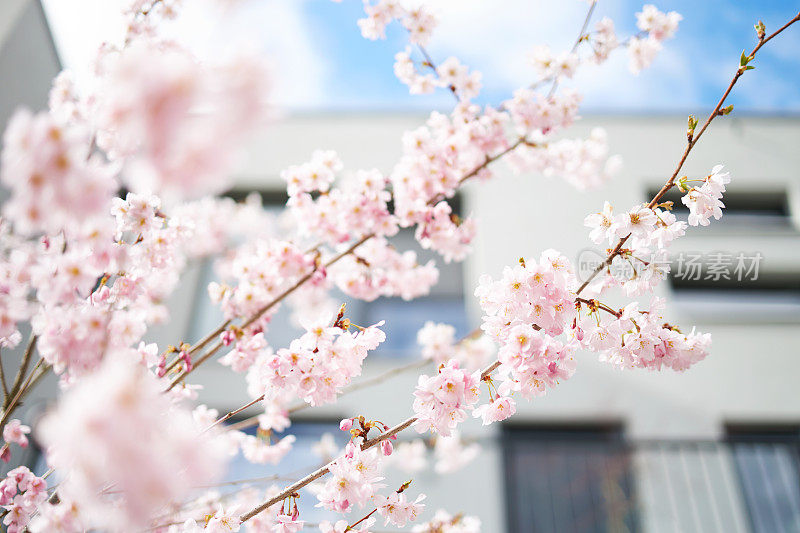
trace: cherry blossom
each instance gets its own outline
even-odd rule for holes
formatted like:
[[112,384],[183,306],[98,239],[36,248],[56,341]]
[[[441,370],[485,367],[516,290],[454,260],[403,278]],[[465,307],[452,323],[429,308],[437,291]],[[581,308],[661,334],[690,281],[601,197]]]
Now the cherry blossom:
[[637,22],[637,26],[640,30],[648,32],[652,37],[660,41],[670,38],[674,35],[677,30],[679,22],[684,18],[678,13],[674,11],[667,13],[660,12],[654,5],[648,4],[643,6],[642,11],[636,14]]
[[385,519],[385,525],[391,523],[397,527],[404,527],[410,521],[415,521],[424,507],[421,503],[426,497],[424,494],[420,494],[413,502],[408,500],[405,492],[399,492],[390,493],[390,496],[377,495],[373,498],[376,504],[378,511]]
[[349,383],[351,378],[361,374],[361,366],[369,351],[374,350],[385,338],[385,334],[379,329],[383,322],[364,328],[353,334],[338,324],[331,327],[329,318],[308,325],[306,333],[293,341],[288,348],[282,348],[273,353],[269,350],[261,352],[248,372],[248,379],[257,398],[262,394],[268,399],[283,398],[292,393],[312,405],[334,402],[341,389]]
[[382,485],[378,483],[384,478],[380,475],[380,467],[381,455],[375,448],[361,450],[361,438],[356,438],[348,443],[344,454],[328,465],[331,475],[325,483],[317,496],[320,502],[318,506],[339,512],[349,512],[355,504],[362,508],[371,499]]
[[[131,528],[146,524],[148,519],[170,502],[179,501],[194,485],[212,482],[224,467],[224,457],[221,450],[212,440],[201,435],[190,414],[172,404],[154,379],[131,361],[120,356],[110,356],[97,371],[83,378],[64,396],[55,410],[47,414],[39,426],[38,433],[42,443],[48,450],[49,464],[71,474],[58,488],[68,499],[81,502],[82,515],[98,526],[119,527],[126,523]],[[117,497],[103,496],[102,491],[111,482],[116,488]]]
[[713,168],[711,173],[703,181],[703,186],[689,188],[687,194],[680,199],[690,210],[688,221],[689,225],[694,226],[700,225],[705,226],[709,225],[712,216],[717,220],[721,218],[724,205],[721,200],[725,187],[730,181],[730,176],[728,172],[722,172],[723,166],[718,165]]
[[625,307],[618,317],[611,317],[598,324],[597,321],[587,320],[583,322],[584,335],[582,345],[599,352],[600,359],[622,368],[647,368],[651,370],[660,370],[667,367],[681,372],[707,357],[711,344],[710,334],[697,333],[694,329],[688,334],[681,333],[680,329],[665,322],[662,316],[663,309],[665,304],[663,299],[653,298],[647,312],[640,312],[638,302],[634,302]]
[[223,190],[226,184],[225,176],[232,164],[238,143],[263,115],[261,98],[267,86],[263,67],[251,58],[239,57],[223,65],[205,66],[174,43],[158,43],[148,39],[138,39],[121,50],[110,50],[100,59],[98,88],[92,99],[92,115],[98,128],[97,143],[112,158],[125,163],[124,181],[135,192],[156,192],[171,197],[197,196]]
[[[385,169],[346,169],[336,152],[321,149],[281,173],[289,199],[280,228],[253,194],[244,202],[209,196],[225,190],[245,136],[264,119],[263,98],[268,86],[261,61],[242,56],[220,63],[192,55],[177,42],[160,38],[160,22],[178,16],[179,0],[135,0],[129,3],[123,41],[102,45],[88,92],[81,94],[67,71],[54,80],[47,113],[16,112],[4,135],[0,180],[11,192],[0,225],[0,347],[11,348],[22,342],[20,324],[31,321],[30,352],[42,356],[35,369],[54,370],[64,392],[36,429],[49,465],[63,474],[56,504],[48,501],[46,481],[20,466],[0,482],[0,499],[8,531],[49,531],[158,529],[169,533],[241,530],[260,532],[298,533],[305,525],[298,512],[298,485],[316,494],[319,507],[341,513],[374,504],[377,508],[360,521],[321,522],[322,533],[368,532],[378,512],[388,524],[402,528],[421,513],[424,494],[410,502],[405,489],[382,496],[383,466],[390,465],[410,474],[428,467],[426,441],[397,441],[400,427],[432,432],[436,474],[457,471],[480,454],[475,438],[461,439],[457,426],[471,414],[485,425],[512,417],[520,399],[540,396],[576,372],[575,350],[583,347],[615,367],[684,370],[708,356],[711,335],[681,329],[665,320],[664,301],[653,297],[645,312],[635,300],[618,309],[589,297],[619,287],[627,298],[652,293],[669,272],[666,250],[691,227],[720,218],[728,175],[719,165],[704,180],[677,180],[690,214],[687,225],[658,200],[615,211],[610,202],[584,220],[593,243],[617,247],[606,266],[632,266],[624,278],[613,279],[606,269],[584,293],[567,258],[555,249],[505,268],[498,277],[482,276],[475,291],[482,311],[481,332],[457,341],[455,327],[428,321],[417,335],[423,358],[438,364],[436,374],[419,376],[411,417],[395,427],[357,415],[339,424],[352,437],[342,452],[328,433],[312,449],[327,464],[288,489],[248,487],[228,495],[209,487],[238,452],[251,464],[279,464],[295,444],[289,412],[334,402],[361,373],[364,361],[385,339],[382,322],[363,328],[336,312],[335,290],[366,302],[382,297],[414,298],[428,294],[440,276],[434,260],[422,262],[414,251],[397,249],[390,238],[402,230],[447,262],[466,259],[480,223],[468,212],[456,212],[459,190],[465,183],[490,181],[501,158],[514,173],[558,176],[581,191],[601,184],[620,170],[620,159],[610,153],[607,134],[598,127],[582,138],[565,131],[579,119],[580,93],[563,88],[585,63],[603,63],[616,48],[627,47],[631,71],[645,69],[676,31],[682,16],[647,5],[636,15],[639,33],[626,40],[617,35],[614,22],[605,17],[588,32],[590,16],[571,50],[534,49],[529,58],[539,79],[494,105],[477,105],[484,76],[454,56],[437,63],[425,49],[438,22],[428,9],[396,0],[367,0],[358,27],[366,39],[385,39],[387,26],[396,21],[407,33],[409,46],[395,55],[394,74],[415,94],[443,90],[457,102],[401,136],[397,164]],[[210,299],[221,308],[226,322],[197,346],[179,342],[162,350],[142,340],[151,325],[168,321],[166,302],[191,260],[212,258],[218,279],[207,287]],[[243,376],[251,403],[225,416],[198,401],[199,386],[188,381],[194,369],[211,358]],[[284,299],[303,332],[286,346],[270,346],[270,326]],[[437,511],[432,520],[412,530],[471,533],[481,529],[477,518]],[[258,426],[254,435],[218,424],[253,405],[264,410],[243,424]],[[2,430],[6,444],[28,445],[28,427],[11,418]],[[489,402],[479,405],[481,382],[489,388]],[[131,192],[118,199],[119,179]],[[373,428],[385,433],[369,439]]]
[[431,377],[421,374],[415,391],[414,412],[417,418],[415,429],[420,433],[430,430],[435,431],[444,436],[448,436],[453,429],[466,418],[466,411],[472,407],[479,398],[479,372],[471,374],[459,368],[458,363],[452,360],[440,367],[437,375]]
[[0,182],[11,190],[11,197],[3,206],[3,213],[13,224],[15,232],[25,235],[45,233],[55,234],[74,225],[76,221],[86,221],[105,215],[108,211],[113,194],[118,187],[115,177],[117,169],[89,152],[89,130],[80,123],[61,123],[49,113],[42,112],[35,115],[24,109],[17,111],[10,120],[3,136],[3,149],[0,155]]
[[0,504],[6,511],[3,522],[7,527],[8,532],[18,533],[24,531],[36,509],[48,499],[47,484],[45,480],[36,476],[26,466],[20,466],[8,472],[0,484]]
[[405,473],[412,474],[425,470],[428,464],[427,455],[427,448],[423,439],[416,439],[406,442],[402,442],[395,446],[393,454],[386,460],[386,464],[392,466]]
[[444,510],[441,509],[436,511],[431,521],[412,527],[412,533],[425,533],[433,531],[444,533],[481,533],[481,522],[477,517],[460,515],[454,516]]
[[19,419],[12,419],[8,421],[3,429],[2,435],[5,442],[10,444],[13,443],[18,445],[23,448],[28,447],[28,441],[27,434],[29,434],[31,430],[29,426],[23,425]]
[[479,444],[474,442],[473,443],[465,444],[457,430],[453,430],[449,436],[437,436],[434,448],[434,453],[436,458],[435,471],[441,474],[454,472],[459,470],[471,462],[479,455],[481,448]]
[[491,423],[501,421],[506,419],[513,415],[516,411],[516,404],[514,400],[507,396],[493,398],[488,404],[481,405],[473,411],[473,416],[477,418],[482,418],[483,425],[487,425]]

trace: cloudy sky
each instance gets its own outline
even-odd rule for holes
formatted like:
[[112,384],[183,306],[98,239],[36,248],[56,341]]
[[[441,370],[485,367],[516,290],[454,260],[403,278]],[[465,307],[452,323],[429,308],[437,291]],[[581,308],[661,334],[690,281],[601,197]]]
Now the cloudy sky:
[[[262,52],[271,60],[276,89],[274,101],[289,109],[366,110],[428,109],[449,104],[449,95],[413,96],[392,76],[393,55],[405,47],[405,32],[391,26],[385,41],[372,42],[362,39],[355,21],[363,15],[362,0],[231,0],[187,0],[180,20],[164,30],[189,44],[202,57],[220,56],[244,48]],[[662,10],[676,10],[685,17],[676,37],[669,41],[652,67],[636,77],[628,73],[625,52],[619,52],[602,67],[587,66],[571,84],[584,93],[586,110],[636,113],[649,112],[691,112],[713,106],[732,75],[743,47],[749,50],[755,42],[753,23],[763,18],[768,30],[775,29],[798,12],[798,2],[783,0],[665,0],[654,3]],[[483,103],[495,103],[507,98],[512,90],[535,79],[535,74],[526,64],[526,54],[536,44],[549,44],[555,51],[571,47],[587,9],[585,0],[427,0],[442,20],[429,49],[437,61],[453,55],[484,74]],[[731,100],[741,112],[800,112],[800,26],[787,31],[760,52],[755,67],[738,85]],[[45,0],[45,5],[63,62],[79,74],[85,73],[98,44],[104,40],[117,40],[121,31],[120,0]],[[635,15],[643,3],[626,0],[599,0],[594,21],[606,15],[613,19],[620,35],[635,33]],[[218,6],[226,3],[232,6],[223,11]]]

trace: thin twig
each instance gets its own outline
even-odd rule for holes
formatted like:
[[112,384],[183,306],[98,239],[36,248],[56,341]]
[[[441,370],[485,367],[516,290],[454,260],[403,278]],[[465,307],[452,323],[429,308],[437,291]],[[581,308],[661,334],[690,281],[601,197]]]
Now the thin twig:
[[[513,151],[521,145],[531,145],[530,141],[523,136],[503,150],[491,156],[487,156],[485,160],[459,179],[459,186],[471,178],[477,175],[491,164]],[[308,281],[315,274],[316,268],[302,277],[293,285],[260,309],[239,327],[246,328],[257,320],[265,313]],[[192,370],[183,370],[173,380],[164,392],[169,391],[182,381],[189,374],[215,354],[223,346],[223,342],[218,342],[193,364]],[[325,263],[325,268],[329,267],[344,257],[352,253],[360,246],[376,235],[367,234],[348,248]],[[206,343],[224,331],[230,321],[226,321],[226,323],[217,328],[212,334],[207,335],[201,343]],[[445,195],[438,195],[428,202],[431,206],[443,199]]]
[[[240,520],[244,522],[272,506],[284,500],[290,495],[316,480],[326,475],[329,471],[328,465],[318,469],[285,488],[280,493],[248,512],[241,515]],[[384,440],[388,439],[400,432],[409,427],[417,421],[417,417],[410,417],[402,422],[386,430],[379,435],[366,441],[361,445],[361,449],[364,450],[374,447]],[[481,372],[481,379],[483,379],[491,374],[496,368],[500,366],[500,362],[497,360]]]
[[[251,325],[265,313],[298,289],[314,275],[318,270],[316,266],[312,271],[309,272],[271,301],[262,307],[242,324],[241,328],[246,328]],[[185,369],[172,381],[166,391],[170,390],[179,383],[196,368],[206,361],[224,345],[221,341],[215,344],[209,351],[196,361],[191,370]],[[324,268],[328,268],[346,256],[354,252],[356,249],[374,236],[374,234],[368,234],[357,241],[344,251],[338,254],[324,264]],[[225,330],[221,326],[216,330],[217,335]]]
[[[598,1],[594,0],[591,2],[578,36],[571,49],[570,53],[574,53],[580,44],[584,39],[585,33],[587,29],[596,6],[597,2]],[[553,76],[553,83],[548,93],[548,99],[554,95],[557,89],[559,81],[559,77],[556,75]]]
[[2,352],[0,349],[0,383],[2,384],[2,388],[4,397],[3,401],[4,405],[8,400],[10,395],[7,387],[5,375],[2,360]]
[[[36,335],[31,335],[21,361],[20,366],[16,375],[11,389],[8,395],[12,397],[17,394],[27,372],[31,357],[35,349],[38,338]],[[3,405],[4,410],[9,406],[10,402],[8,396]]]
[[[740,77],[744,74],[744,69],[740,67],[737,71],[717,104],[697,134],[690,137],[687,141],[686,147],[674,171],[670,177],[652,199],[646,207],[652,209],[671,188],[675,185],[675,181],[689,154],[712,122],[719,115],[723,105]],[[580,294],[601,271],[612,264],[613,260],[620,252],[623,246],[631,236],[630,234],[620,239],[604,261],[600,263],[584,282],[579,287],[575,294]],[[761,47],[800,19],[800,12],[779,29],[770,35],[760,40],[747,57],[752,59]]]
[[51,365],[42,366],[44,359],[40,358],[22,386],[18,390],[3,412],[2,418],[0,418],[0,433],[1,433],[11,415],[15,410],[19,402],[46,373],[49,369]]

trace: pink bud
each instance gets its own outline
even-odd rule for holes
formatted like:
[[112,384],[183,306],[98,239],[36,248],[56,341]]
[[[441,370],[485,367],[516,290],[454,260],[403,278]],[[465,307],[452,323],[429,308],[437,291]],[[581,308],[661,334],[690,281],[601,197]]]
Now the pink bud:
[[382,452],[385,456],[389,456],[392,454],[393,450],[393,446],[389,440],[384,440],[380,443]]
[[234,341],[235,337],[234,333],[232,331],[226,330],[221,335],[221,342],[222,342],[224,346],[229,346]]
[[166,373],[166,358],[163,354],[158,362],[157,369],[157,375],[159,378],[163,377]]
[[342,419],[339,426],[341,431],[348,431],[352,428],[353,422],[353,420],[348,418],[349,419]]

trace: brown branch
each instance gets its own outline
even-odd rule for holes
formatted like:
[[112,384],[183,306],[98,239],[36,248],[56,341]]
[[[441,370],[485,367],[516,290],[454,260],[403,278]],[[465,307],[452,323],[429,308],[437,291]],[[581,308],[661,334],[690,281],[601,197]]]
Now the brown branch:
[[0,419],[0,435],[11,415],[19,405],[22,398],[37,384],[50,368],[49,364],[42,365],[44,359],[40,358],[27,378],[22,386],[17,391],[8,405],[3,411],[3,415]]
[[[521,145],[532,146],[526,138],[522,137],[503,150],[492,156],[487,155],[485,160],[459,179],[459,186],[474,176],[494,162],[500,159]],[[296,290],[312,277],[316,270],[315,269],[302,277],[293,285],[259,310],[240,326],[246,328],[261,317],[262,315]],[[191,371],[183,370],[170,384],[165,391],[169,391],[182,381],[189,374],[215,354],[224,345],[218,341],[214,346],[194,363]],[[376,235],[367,234],[349,248],[335,256],[325,264],[326,269],[344,257],[352,253],[360,246]],[[206,344],[224,331],[231,321],[229,320],[204,338],[199,344]],[[429,201],[429,205],[433,205],[445,197],[442,195],[438,195]],[[193,348],[191,352],[197,350]]]
[[[28,369],[29,364],[37,343],[38,337],[34,335],[31,335],[21,361],[20,366],[16,375],[11,389],[8,396],[13,397],[18,393]],[[6,397],[3,406],[4,411],[10,404],[10,398]]]
[[[241,326],[244,329],[251,325],[265,313],[271,309],[281,301],[292,294],[313,276],[317,271],[316,267],[303,276],[296,282],[268,303],[263,306],[255,313],[246,320]],[[194,363],[192,370],[183,370],[170,384],[166,391],[170,390],[180,382],[195,369],[207,360],[224,346],[222,342],[217,342],[210,350]],[[324,264],[325,268],[329,267],[348,255],[354,252],[356,249],[374,236],[374,234],[368,234],[357,241],[344,251],[338,254]],[[217,336],[225,329],[221,326],[214,332]]]
[[[431,57],[423,46],[418,44],[418,48],[421,52],[425,59],[425,65],[432,69],[437,78],[442,79],[439,73],[436,65]],[[447,87],[453,95],[457,103],[461,103],[461,98],[460,98],[454,85],[451,84]]]
[[[242,522],[247,521],[261,512],[278,503],[307,485],[329,473],[328,465],[318,469],[285,488],[278,494],[248,512],[243,514],[239,517]],[[366,450],[395,435],[408,428],[417,421],[417,417],[410,417],[402,422],[386,430],[379,435],[362,443],[361,449]],[[483,379],[491,374],[496,368],[500,366],[500,362],[497,360],[483,370],[480,377]]]
[[[384,382],[393,376],[401,374],[411,370],[418,370],[434,362],[430,359],[419,359],[404,365],[390,369],[382,373],[367,379],[362,380],[345,387],[338,398],[362,389]],[[257,425],[258,421],[260,415],[256,415],[227,426],[231,430],[239,430],[248,428]],[[473,339],[481,333],[480,328],[476,328],[456,342],[456,347],[462,344],[468,340]],[[301,401],[290,407],[287,411],[290,414],[298,412],[312,406],[308,403]],[[241,409],[236,412],[241,412]]]
[[[736,83],[745,71],[744,67],[740,66],[717,104],[697,134],[689,137],[684,151],[674,171],[670,177],[647,205],[651,210],[671,188],[675,185],[675,181],[687,158],[692,150],[714,119],[719,116],[721,109]],[[604,261],[599,265],[579,287],[575,294],[580,294],[603,269],[612,264],[613,260],[620,252],[624,244],[630,238],[630,234],[620,239]],[[747,57],[751,60],[761,47],[800,19],[799,13],[779,29],[770,35],[760,40]]]
[[[596,6],[597,2],[596,0],[590,0],[590,5],[578,36],[569,53],[574,53],[584,38],[587,29]],[[553,83],[548,93],[548,99],[554,95],[557,89],[559,81],[559,77],[556,75],[553,76]]]
[[9,399],[10,394],[7,387],[5,375],[3,366],[2,361],[2,355],[0,352],[0,383],[2,384],[2,388],[4,397],[3,401],[4,405]]

